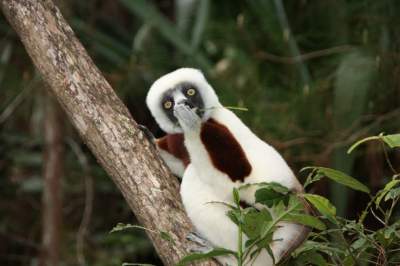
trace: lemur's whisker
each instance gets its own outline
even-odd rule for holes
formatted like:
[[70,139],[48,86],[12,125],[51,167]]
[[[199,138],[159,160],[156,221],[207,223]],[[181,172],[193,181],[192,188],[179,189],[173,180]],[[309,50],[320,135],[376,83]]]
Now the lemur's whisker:
[[249,111],[249,109],[245,107],[231,106],[224,106],[225,108],[233,110],[244,111]]

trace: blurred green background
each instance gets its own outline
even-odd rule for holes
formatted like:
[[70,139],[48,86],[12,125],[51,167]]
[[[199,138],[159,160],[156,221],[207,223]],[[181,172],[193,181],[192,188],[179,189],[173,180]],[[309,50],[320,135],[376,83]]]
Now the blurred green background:
[[[185,66],[201,68],[225,105],[249,108],[247,112],[235,111],[258,135],[278,149],[296,172],[308,165],[329,166],[351,174],[375,190],[382,187],[389,175],[379,145],[369,143],[350,156],[345,153],[350,144],[363,137],[381,133],[398,133],[400,124],[400,2],[395,0],[332,0],[316,1],[250,0],[246,1],[172,0],[147,1],[143,0],[58,0],[57,4],[99,68],[128,107],[136,121],[147,126],[159,137],[163,134],[152,118],[143,101],[148,89],[154,80],[172,70]],[[44,139],[48,96],[46,89],[17,36],[4,18],[0,16],[0,265],[41,265],[42,220],[43,205],[45,149]],[[144,233],[139,230],[112,234],[107,233],[119,222],[136,223],[135,218],[115,186],[96,162],[62,112],[52,125],[62,131],[63,174],[59,176],[63,201],[60,215],[62,222],[60,233],[60,265],[120,265],[124,262],[161,263]],[[323,181],[313,188],[313,192],[328,196],[336,205],[340,214],[354,218],[364,206],[364,197]],[[398,170],[400,165],[400,153],[395,150],[388,155]],[[378,226],[371,221],[370,228]],[[82,233],[82,225],[87,233]]]

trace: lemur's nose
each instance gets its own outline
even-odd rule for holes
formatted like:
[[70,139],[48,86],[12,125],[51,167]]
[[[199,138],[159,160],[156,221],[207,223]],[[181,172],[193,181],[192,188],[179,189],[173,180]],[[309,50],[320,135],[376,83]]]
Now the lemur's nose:
[[176,104],[182,104],[187,106],[191,108],[195,108],[194,107],[193,103],[187,99],[183,99],[181,100]]

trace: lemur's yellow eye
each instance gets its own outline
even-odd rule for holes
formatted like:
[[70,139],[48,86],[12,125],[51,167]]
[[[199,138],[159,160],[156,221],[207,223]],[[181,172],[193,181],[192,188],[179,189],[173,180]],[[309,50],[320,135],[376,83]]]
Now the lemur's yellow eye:
[[168,100],[164,102],[163,105],[165,109],[170,109],[172,106],[172,101]]
[[186,92],[188,96],[191,96],[195,95],[196,91],[195,89],[191,88],[186,91]]

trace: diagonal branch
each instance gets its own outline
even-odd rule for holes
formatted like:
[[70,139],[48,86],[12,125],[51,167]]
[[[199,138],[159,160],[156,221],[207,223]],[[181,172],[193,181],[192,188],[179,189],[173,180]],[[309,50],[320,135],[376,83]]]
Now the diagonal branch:
[[[122,103],[95,65],[75,36],[73,32],[51,0],[0,0],[0,6],[7,19],[20,37],[27,51],[43,78],[47,83],[85,142],[121,191],[129,205],[142,224],[146,227],[156,231],[167,231],[175,241],[174,245],[160,238],[158,234],[149,233],[149,236],[162,260],[167,265],[172,265],[188,251],[188,243],[184,238],[191,229],[190,223],[183,210],[178,191],[178,183],[162,162],[152,146],[137,127],[127,109]],[[217,265],[213,262],[205,262],[201,265]]]

